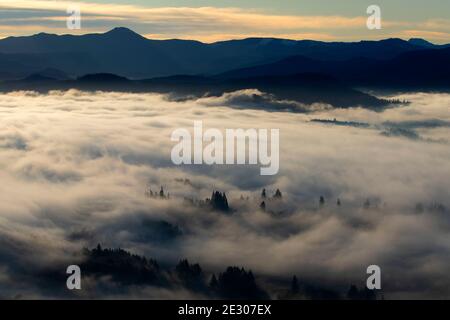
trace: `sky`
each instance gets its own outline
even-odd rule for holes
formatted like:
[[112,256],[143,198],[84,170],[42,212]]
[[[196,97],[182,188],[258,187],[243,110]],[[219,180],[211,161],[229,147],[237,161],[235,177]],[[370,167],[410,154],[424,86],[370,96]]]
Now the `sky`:
[[[83,34],[107,31],[118,26],[127,27],[151,39],[191,39],[207,42],[250,37],[270,37],[332,41],[355,41],[395,37],[407,39],[417,37],[423,38],[436,43],[450,43],[450,1],[434,0],[423,1],[419,0],[288,0],[281,1],[269,0],[192,0],[188,1],[176,0],[76,0],[68,1],[46,0],[0,0],[0,38],[11,36],[29,35],[41,32],[61,34]],[[368,15],[365,10],[374,3],[381,8],[382,26],[381,30],[369,30],[366,25]],[[75,4],[81,9],[81,30],[69,30],[66,25],[68,8]]]

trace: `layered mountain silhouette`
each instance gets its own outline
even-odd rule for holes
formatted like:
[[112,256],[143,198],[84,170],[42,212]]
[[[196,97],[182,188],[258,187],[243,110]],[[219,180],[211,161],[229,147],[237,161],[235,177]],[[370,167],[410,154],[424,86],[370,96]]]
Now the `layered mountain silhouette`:
[[[257,89],[267,95],[266,100],[289,101],[276,104],[279,108],[295,109],[291,102],[304,104],[325,103],[337,107],[365,106],[371,108],[383,108],[394,102],[375,97],[354,88],[369,87],[408,90],[427,89],[448,91],[450,87],[450,45],[434,45],[424,39],[389,39],[378,41],[363,41],[351,43],[303,40],[299,41],[269,38],[253,38],[218,42],[210,44],[186,40],[150,40],[126,28],[116,28],[103,34],[71,35],[57,35],[42,33],[31,36],[6,38],[0,41],[0,91],[26,90],[47,91],[56,89],[65,90],[69,89],[168,93],[178,98],[216,96],[229,92],[247,89]],[[262,106],[266,101],[259,101]]]
[[247,108],[258,108],[277,111],[305,111],[296,104],[307,105],[315,103],[324,103],[339,108],[344,108],[362,106],[374,109],[381,109],[397,102],[377,98],[371,95],[352,88],[329,76],[323,74],[309,73],[296,74],[283,76],[270,76],[229,79],[222,79],[213,77],[195,76],[176,76],[155,78],[143,80],[133,80],[113,74],[104,73],[87,75],[71,80],[58,80],[37,73],[23,79],[3,82],[0,86],[0,92],[8,92],[22,90],[31,90],[46,93],[52,90],[62,90],[77,89],[87,91],[110,91],[143,93],[148,92],[168,94],[174,99],[179,100],[216,96],[247,89],[256,89],[265,95],[264,97],[253,95],[241,103]]
[[57,69],[74,77],[95,73],[111,73],[135,79],[169,76],[182,74],[197,75],[213,75],[236,69],[271,63],[293,56],[300,56],[321,61],[346,61],[354,59],[364,59],[385,60],[392,59],[404,53],[425,49],[440,49],[446,46],[438,46],[421,39],[412,39],[408,41],[397,39],[390,39],[378,41],[365,41],[350,43],[303,40],[299,41],[269,38],[253,38],[218,42],[210,44],[187,40],[150,40],[126,28],[116,28],[103,34],[71,35],[57,35],[42,33],[31,36],[6,38],[0,41],[0,79],[19,79],[46,69]]
[[450,88],[450,48],[443,49],[428,49],[406,52],[394,58],[382,60],[361,57],[338,61],[332,61],[318,60],[303,56],[294,56],[272,63],[234,70],[220,74],[220,78],[236,79],[250,77],[284,76],[307,72],[311,72],[328,74],[342,81],[359,86],[364,85],[384,87],[396,86],[401,87],[415,86]]

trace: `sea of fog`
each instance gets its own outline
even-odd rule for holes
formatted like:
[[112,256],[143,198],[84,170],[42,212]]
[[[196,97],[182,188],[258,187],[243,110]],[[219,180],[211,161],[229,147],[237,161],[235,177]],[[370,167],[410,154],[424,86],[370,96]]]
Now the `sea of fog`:
[[[0,297],[53,297],[57,294],[39,280],[39,275],[47,269],[76,263],[82,248],[91,248],[100,243],[105,247],[120,248],[155,259],[170,266],[185,257],[212,272],[220,272],[229,264],[249,268],[269,287],[273,279],[289,279],[294,273],[301,279],[337,287],[365,282],[367,266],[374,264],[381,266],[385,298],[450,298],[450,95],[416,93],[393,97],[408,100],[410,104],[378,112],[362,108],[334,110],[327,106],[316,105],[307,112],[292,113],[257,110],[257,104],[248,109],[247,97],[261,94],[254,91],[244,91],[222,96],[175,102],[162,95],[67,91],[43,95],[32,92],[17,92],[0,95]],[[204,128],[275,128],[280,129],[280,172],[273,176],[260,176],[258,166],[175,166],[169,157],[174,143],[170,139],[172,131],[178,128],[192,129],[194,120],[202,120]],[[206,199],[214,189],[226,192],[233,214],[223,214],[187,204],[185,199]],[[131,288],[128,297],[164,298],[189,296],[190,293]],[[156,221],[163,221],[181,230],[176,239],[152,235],[159,230],[147,227]],[[264,187],[271,196],[279,188],[284,196],[282,202],[268,202],[266,212],[259,210],[260,194]],[[144,196],[147,190],[159,191],[162,185],[170,200]],[[97,297],[109,297],[112,293],[97,291]],[[319,196],[324,196],[325,204],[319,205]]]

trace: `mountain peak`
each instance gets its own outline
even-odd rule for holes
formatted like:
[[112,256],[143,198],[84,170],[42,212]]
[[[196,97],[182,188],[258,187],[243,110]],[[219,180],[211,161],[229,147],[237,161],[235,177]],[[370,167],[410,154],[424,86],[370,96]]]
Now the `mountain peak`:
[[54,38],[59,37],[55,34],[45,33],[46,32],[42,32],[35,34],[30,37],[42,39]]
[[105,35],[126,36],[140,37],[142,37],[141,35],[128,28],[124,27],[116,27],[105,33]]
[[109,73],[98,73],[96,74],[88,74],[77,78],[78,81],[87,82],[124,82],[128,81],[128,79],[124,77],[115,74]]
[[425,47],[434,47],[434,44],[426,40],[419,38],[412,38],[408,40],[408,42],[414,45]]
[[388,39],[384,39],[377,41],[381,43],[398,44],[402,44],[406,43],[406,41],[402,39],[398,38],[386,38]]

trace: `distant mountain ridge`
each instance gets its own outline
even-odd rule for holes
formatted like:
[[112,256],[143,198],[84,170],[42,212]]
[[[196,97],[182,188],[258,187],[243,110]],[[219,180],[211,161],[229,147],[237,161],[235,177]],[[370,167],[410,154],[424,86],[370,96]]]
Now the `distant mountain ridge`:
[[236,79],[250,77],[279,76],[286,76],[299,73],[310,72],[328,74],[351,85],[360,86],[366,86],[415,88],[419,86],[423,88],[431,87],[436,88],[450,88],[450,48],[434,49],[424,48],[420,50],[405,52],[391,59],[380,60],[361,57],[340,61],[328,61],[313,59],[303,56],[293,56],[271,63],[233,70],[217,75],[217,77],[224,79]]
[[365,41],[349,43],[339,42],[326,42],[307,40],[292,40],[269,38],[253,38],[225,41],[208,44],[190,40],[154,40],[148,39],[126,28],[116,28],[103,34],[69,35],[58,35],[42,33],[31,36],[11,37],[0,40],[0,79],[20,79],[46,69],[56,69],[65,74],[76,77],[92,73],[111,73],[134,79],[141,79],[182,74],[195,75],[209,75],[221,73],[231,70],[275,62],[286,58],[299,55],[312,59],[326,61],[342,61],[360,58],[383,60],[393,59],[401,54],[424,49],[440,49],[446,47],[432,44],[422,39],[413,39],[406,41],[399,39],[389,39],[377,41]]
[[[64,80],[53,79],[39,73],[20,80],[4,81],[0,86],[0,92],[23,91],[35,91],[46,93],[52,90],[62,90],[77,89],[85,91],[107,91],[145,93],[149,92],[154,93],[168,94],[172,99],[183,100],[219,96],[229,93],[234,93],[237,104],[252,109],[262,109],[270,111],[281,111],[304,112],[308,110],[306,106],[318,103],[330,105],[338,108],[363,107],[379,110],[400,102],[384,100],[352,88],[327,75],[315,73],[307,73],[279,76],[250,77],[237,79],[222,79],[215,77],[195,76],[185,75],[154,78],[143,80],[132,80],[113,74],[105,73],[85,75],[76,79]],[[256,89],[261,94],[244,93],[248,89]]]

